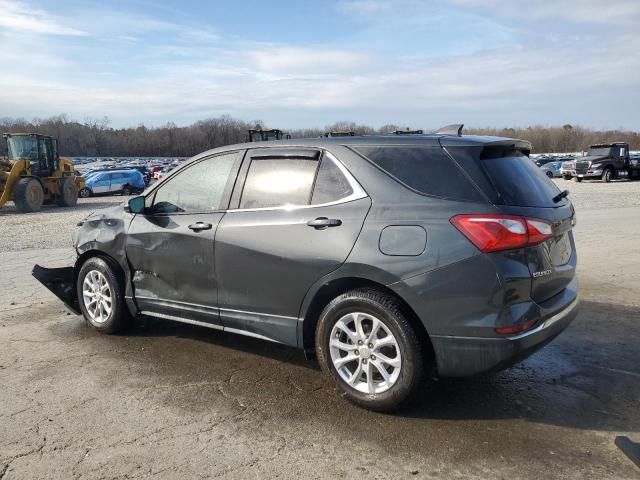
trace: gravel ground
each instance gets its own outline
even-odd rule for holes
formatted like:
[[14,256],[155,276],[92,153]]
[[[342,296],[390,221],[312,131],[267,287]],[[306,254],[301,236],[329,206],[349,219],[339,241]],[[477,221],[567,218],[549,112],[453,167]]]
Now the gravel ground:
[[599,180],[577,182],[560,179],[554,179],[555,182],[561,190],[569,190],[571,199],[577,210],[596,210],[629,207],[636,207],[640,206],[640,182],[623,180],[613,181],[607,184]]
[[18,244],[24,249],[42,249],[72,247],[72,240],[73,226],[97,209],[117,205],[131,197],[113,196],[79,199],[77,207],[71,208],[52,206],[44,206],[41,211],[33,213],[18,213],[12,202],[8,202],[0,211],[0,253],[15,250]]
[[627,435],[640,443],[640,242],[640,182],[578,183],[559,181],[560,188],[569,188],[578,213],[576,234],[582,302],[578,318],[562,335],[532,357],[506,371],[489,376],[428,382],[410,407],[391,416],[367,412],[344,401],[314,362],[305,360],[299,351],[254,339],[166,321],[139,318],[126,335],[102,335],[87,327],[82,318],[69,314],[57,299],[29,275],[33,263],[62,267],[72,259],[70,239],[76,222],[98,207],[120,203],[121,197],[82,200],[76,209],[48,208],[37,214],[21,215],[9,208],[0,211],[0,461],[0,480],[27,479],[213,478],[522,479],[638,479],[640,472],[613,444],[616,435]]

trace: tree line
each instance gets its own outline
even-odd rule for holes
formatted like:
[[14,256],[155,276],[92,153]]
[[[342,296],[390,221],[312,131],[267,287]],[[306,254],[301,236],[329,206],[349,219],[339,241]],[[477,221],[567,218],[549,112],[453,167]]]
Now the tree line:
[[[227,115],[198,121],[188,126],[177,126],[173,121],[158,127],[139,126],[126,128],[112,128],[107,117],[86,119],[82,122],[69,118],[66,114],[43,119],[34,119],[30,121],[24,119],[0,118],[0,132],[38,132],[58,138],[61,156],[145,156],[188,157],[212,148],[246,141],[249,129],[266,124],[261,121],[243,121]],[[591,144],[621,141],[629,143],[632,150],[640,150],[640,133],[626,130],[601,131],[567,124],[553,127],[538,125],[522,128],[473,128],[463,130],[466,134],[502,136],[525,139],[533,144],[534,152],[576,152],[584,150]],[[353,131],[357,134],[384,134],[407,128],[390,123],[378,129],[348,121],[342,121],[320,128],[310,128],[287,130],[292,138],[317,137],[329,131]],[[0,156],[6,155],[6,143],[0,139]]]

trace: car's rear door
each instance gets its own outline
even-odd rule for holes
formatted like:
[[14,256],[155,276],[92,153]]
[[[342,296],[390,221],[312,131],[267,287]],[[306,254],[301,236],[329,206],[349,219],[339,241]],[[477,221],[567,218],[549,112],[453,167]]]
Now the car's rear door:
[[127,181],[127,173],[117,172],[110,174],[111,179],[110,183],[110,187],[109,191],[112,193],[117,193],[122,191],[124,185]]
[[358,236],[371,202],[363,190],[339,161],[329,154],[318,149],[308,148],[272,148],[249,149],[242,167],[231,202],[231,208],[221,220],[216,237],[215,258],[219,287],[220,314],[225,330],[235,330],[293,345],[296,345],[296,330],[300,305],[305,294],[314,282],[340,266],[346,259]]
[[220,325],[217,307],[217,291],[218,285],[214,255],[214,240],[219,222],[228,206],[230,196],[244,151],[240,150],[207,157],[192,163],[162,183],[147,195],[145,213],[136,215],[130,226],[126,242],[126,252],[133,271],[134,297],[139,309],[144,313],[171,319]]

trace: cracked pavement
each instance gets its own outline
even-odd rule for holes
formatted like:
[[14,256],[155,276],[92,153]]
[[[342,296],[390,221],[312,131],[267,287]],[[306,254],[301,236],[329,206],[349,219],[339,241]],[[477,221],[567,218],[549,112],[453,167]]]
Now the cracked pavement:
[[[582,208],[577,200],[577,236],[582,307],[575,323],[542,351],[505,372],[476,378],[429,381],[412,404],[396,415],[373,414],[343,400],[315,362],[305,360],[301,352],[269,342],[150,318],[140,318],[125,335],[105,336],[90,329],[29,275],[33,263],[62,267],[73,259],[69,236],[89,207],[67,212],[57,208],[20,217],[10,209],[0,214],[0,480],[40,478],[54,479],[189,478],[488,478],[637,479],[640,472],[613,444],[616,435],[624,434],[640,442],[640,242],[640,206],[615,209]],[[610,185],[591,183],[588,200]],[[559,182],[562,188],[586,190],[584,186]],[[624,184],[640,196],[640,182]],[[52,213],[59,219],[56,227],[46,217]],[[43,238],[55,227],[55,241]],[[10,225],[11,235],[5,235],[3,225]],[[102,200],[106,206],[120,198]]]

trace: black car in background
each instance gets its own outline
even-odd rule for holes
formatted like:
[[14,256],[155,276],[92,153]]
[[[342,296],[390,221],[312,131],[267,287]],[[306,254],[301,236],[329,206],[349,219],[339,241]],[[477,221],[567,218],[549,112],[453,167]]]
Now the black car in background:
[[200,154],[124,206],[97,211],[85,219],[75,237],[76,265],[63,269],[34,268],[34,275],[100,332],[115,333],[141,314],[242,334],[300,348],[315,356],[346,397],[364,407],[377,410],[394,410],[417,390],[425,376],[466,376],[507,367],[535,351],[561,332],[575,316],[578,302],[575,247],[572,230],[575,213],[571,203],[529,158],[530,144],[515,139],[438,134],[423,135],[320,138],[227,146]]

